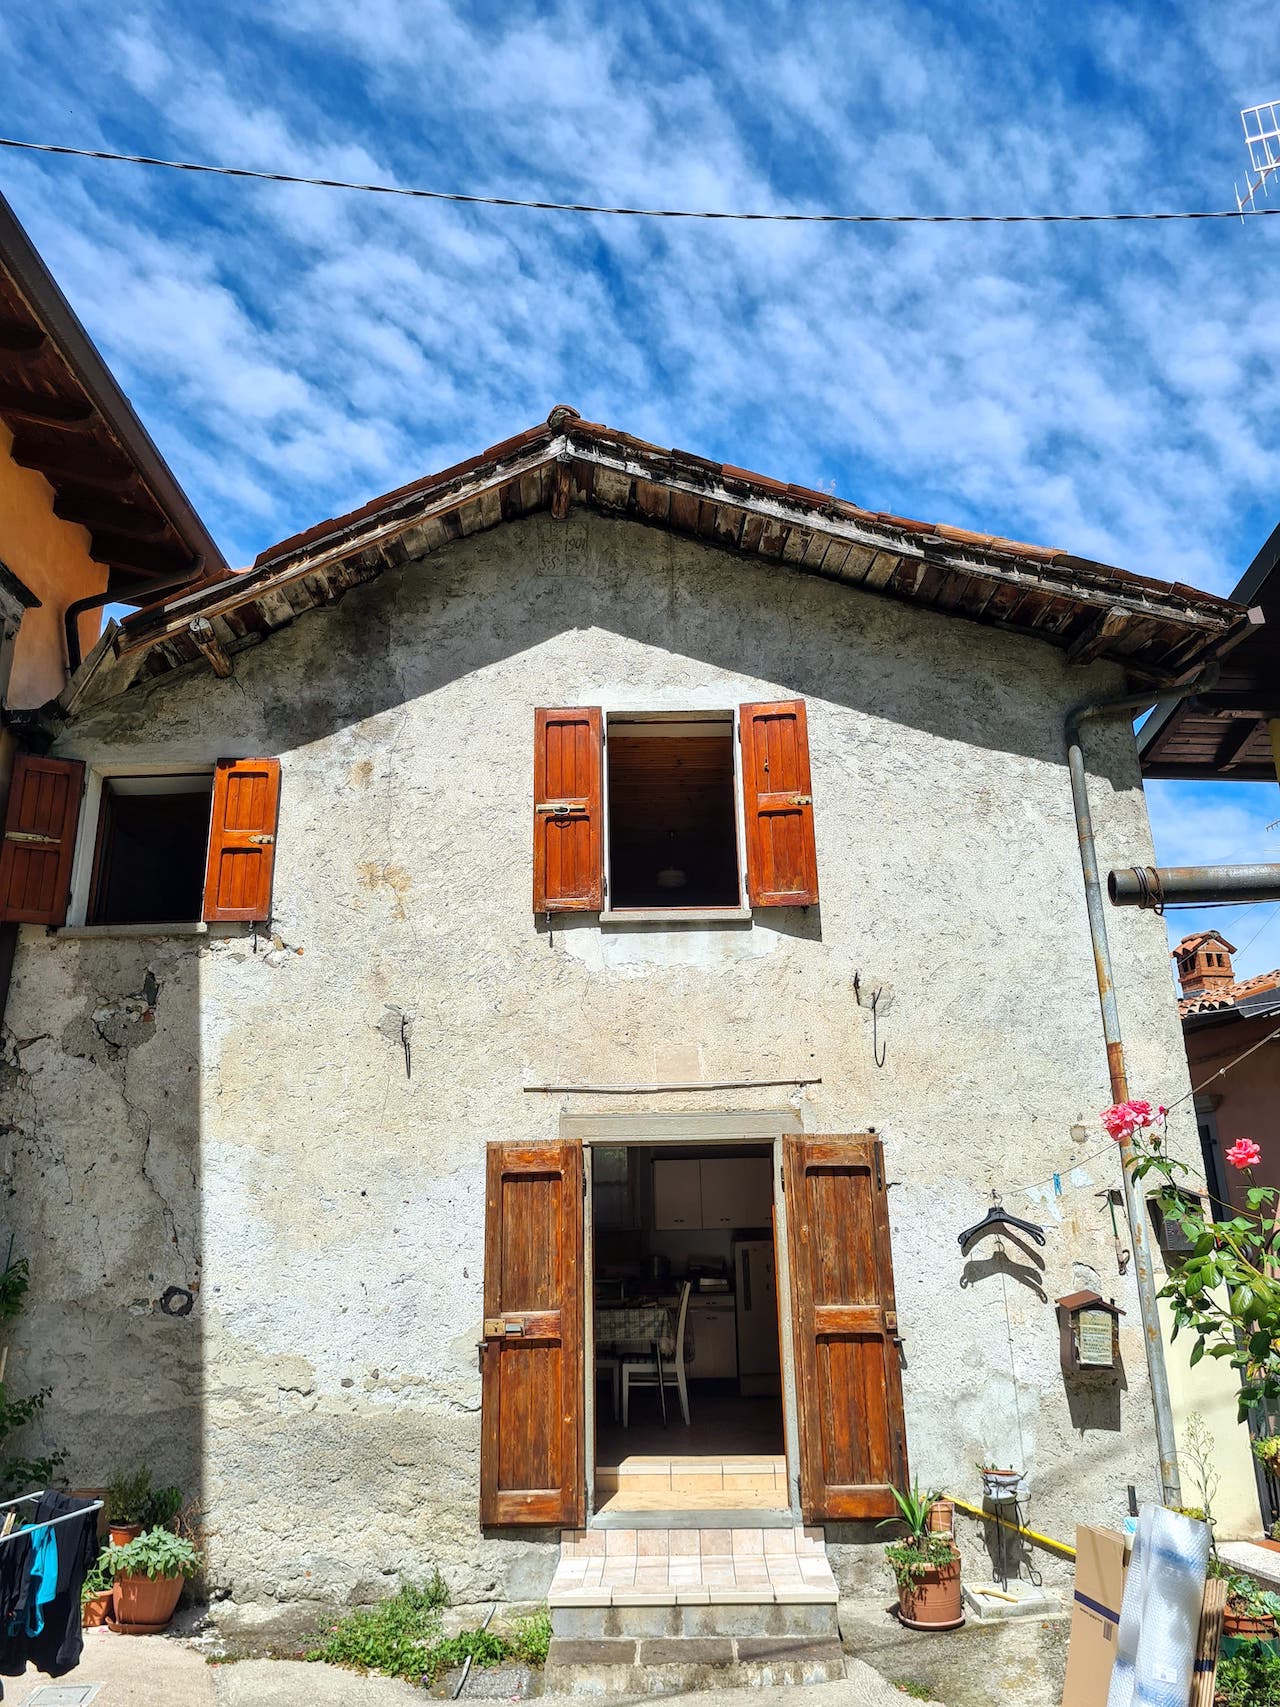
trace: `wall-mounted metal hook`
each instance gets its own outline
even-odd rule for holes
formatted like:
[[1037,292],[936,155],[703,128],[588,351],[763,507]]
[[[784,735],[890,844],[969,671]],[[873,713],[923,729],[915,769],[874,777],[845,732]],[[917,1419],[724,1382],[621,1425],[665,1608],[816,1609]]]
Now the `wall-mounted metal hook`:
[[861,1006],[861,996],[860,971],[855,971],[853,978],[853,990],[856,1004]]
[[411,1079],[411,1022],[407,1015],[401,1014],[400,1036],[404,1054],[406,1077]]
[[871,1007],[873,1026],[873,1058],[877,1067],[881,1069],[884,1065],[887,1052],[887,1044],[882,1050],[878,1044],[878,1020],[877,1015],[878,1003],[882,990],[878,988],[871,1000]]

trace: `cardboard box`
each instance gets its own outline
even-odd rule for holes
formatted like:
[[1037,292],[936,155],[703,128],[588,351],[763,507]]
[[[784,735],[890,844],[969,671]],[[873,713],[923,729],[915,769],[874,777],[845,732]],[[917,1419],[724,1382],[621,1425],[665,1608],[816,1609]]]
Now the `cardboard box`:
[[1131,1543],[1125,1535],[1102,1527],[1078,1526],[1076,1537],[1077,1559],[1067,1664],[1062,1707],[1105,1707],[1116,1653],[1118,1624]]

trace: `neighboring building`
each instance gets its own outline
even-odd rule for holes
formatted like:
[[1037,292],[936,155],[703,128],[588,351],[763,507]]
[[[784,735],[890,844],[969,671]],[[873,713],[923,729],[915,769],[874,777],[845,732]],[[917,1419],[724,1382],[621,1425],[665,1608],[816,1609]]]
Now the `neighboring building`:
[[[4,599],[26,608],[20,629],[6,644],[12,653],[0,696],[8,710],[30,710],[57,698],[67,681],[69,643],[76,663],[97,637],[106,600],[139,603],[160,588],[226,570],[219,552],[7,203],[0,197],[0,583],[0,618],[7,638],[14,624]],[[67,616],[73,604],[84,610],[68,632]]]
[[[700,1488],[669,1482],[671,1505],[772,1506],[828,1525],[839,1571],[880,1570],[876,1520],[906,1474],[980,1498],[975,1461],[1019,1461],[1041,1531],[1124,1517],[1130,1486],[1157,1495],[1151,1408],[1133,1271],[1120,1275],[1104,1189],[1118,1180],[1097,1113],[1110,1098],[1063,734],[1068,710],[1211,652],[1240,622],[1232,603],[1043,549],[883,514],[628,437],[558,407],[544,425],[267,551],[250,570],[153,605],[110,636],[71,681],[52,729],[43,843],[0,859],[0,902],[23,923],[10,1003],[5,1105],[9,1210],[21,1249],[41,1253],[16,1348],[82,1483],[142,1460],[205,1498],[214,1576],[243,1602],[364,1597],[438,1562],[461,1600],[545,1593],[562,1529],[629,1494],[602,1347],[627,1334],[605,1311],[627,1285],[665,1291],[686,1270],[730,1283],[697,1294],[690,1427],[654,1436],[706,1460]],[[1134,912],[1110,923],[1134,1087],[1172,1103],[1188,1082],[1159,921]],[[1132,735],[1116,720],[1086,733],[1101,862],[1152,858]],[[1121,1369],[1064,1379],[1054,1299],[1085,1288],[1118,1302]],[[1043,1251],[1014,1234],[957,1247],[996,1193],[1046,1231]],[[657,1394],[630,1401],[652,1430]]]
[[[1237,981],[1233,966],[1234,946],[1216,932],[1200,932],[1182,939],[1173,952],[1182,992],[1178,1004],[1194,1086],[1204,1086],[1195,1099],[1209,1190],[1227,1209],[1242,1208],[1251,1180],[1223,1163],[1224,1152],[1240,1137],[1252,1138],[1262,1149],[1262,1160],[1252,1172],[1252,1183],[1280,1187],[1280,968]],[[1229,1065],[1231,1070],[1218,1079],[1218,1072]]]

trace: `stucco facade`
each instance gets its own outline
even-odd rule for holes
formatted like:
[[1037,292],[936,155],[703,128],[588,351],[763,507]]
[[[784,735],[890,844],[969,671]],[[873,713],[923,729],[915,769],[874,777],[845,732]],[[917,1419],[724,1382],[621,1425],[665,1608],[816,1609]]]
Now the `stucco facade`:
[[[1158,1484],[1134,1278],[1119,1277],[1102,1189],[1119,1178],[1096,1112],[1110,1099],[1061,730],[1071,704],[1121,689],[1112,665],[1070,670],[1055,648],[584,512],[515,522],[393,571],[239,656],[230,681],[194,666],[70,722],[53,751],[111,768],[278,754],[283,764],[272,927],[160,936],[23,927],[6,1022],[6,1203],[33,1281],[9,1367],[54,1390],[42,1425],[82,1484],[142,1460],[205,1498],[214,1579],[238,1602],[363,1598],[439,1563],[458,1599],[539,1594],[554,1565],[553,1534],[480,1535],[477,1522],[485,1141],[556,1138],[563,1112],[793,1107],[811,1133],[880,1132],[885,1144],[911,1464],[925,1481],[974,1498],[977,1459],[1015,1459],[1029,1471],[1035,1527],[1068,1536],[1075,1521],[1114,1522]],[[536,920],[530,909],[532,722],[536,706],[705,710],[794,695],[807,701],[821,905],[734,925],[608,926],[591,917]],[[1110,926],[1134,1087],[1170,1104],[1188,1085],[1160,920],[1126,912]],[[1101,863],[1148,863],[1151,846],[1130,732],[1122,722],[1087,732]],[[1124,1307],[1121,1376],[1064,1382],[1053,1299],[1093,1285]],[[986,1241],[964,1259],[956,1235],[983,1215],[992,1190],[1047,1229],[1043,1274]],[[793,1080],[795,1085],[624,1098],[529,1090],[531,1083]],[[854,976],[879,991],[880,1068]],[[189,1314],[160,1307],[172,1287],[195,1295]]]

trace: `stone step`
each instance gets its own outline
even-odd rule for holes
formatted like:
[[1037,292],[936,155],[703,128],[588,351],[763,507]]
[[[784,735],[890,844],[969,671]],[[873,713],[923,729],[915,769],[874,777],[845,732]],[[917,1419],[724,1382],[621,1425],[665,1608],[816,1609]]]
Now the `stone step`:
[[844,1654],[837,1637],[744,1635],[737,1636],[577,1639],[555,1636],[550,1644],[544,1676],[548,1693],[583,1694],[650,1695],[739,1686],[771,1687],[804,1685],[837,1680],[845,1676]]
[[560,1558],[547,1598],[554,1617],[557,1608],[747,1606],[837,1604],[838,1594],[820,1529],[745,1526],[732,1528],[596,1529],[562,1532]]

